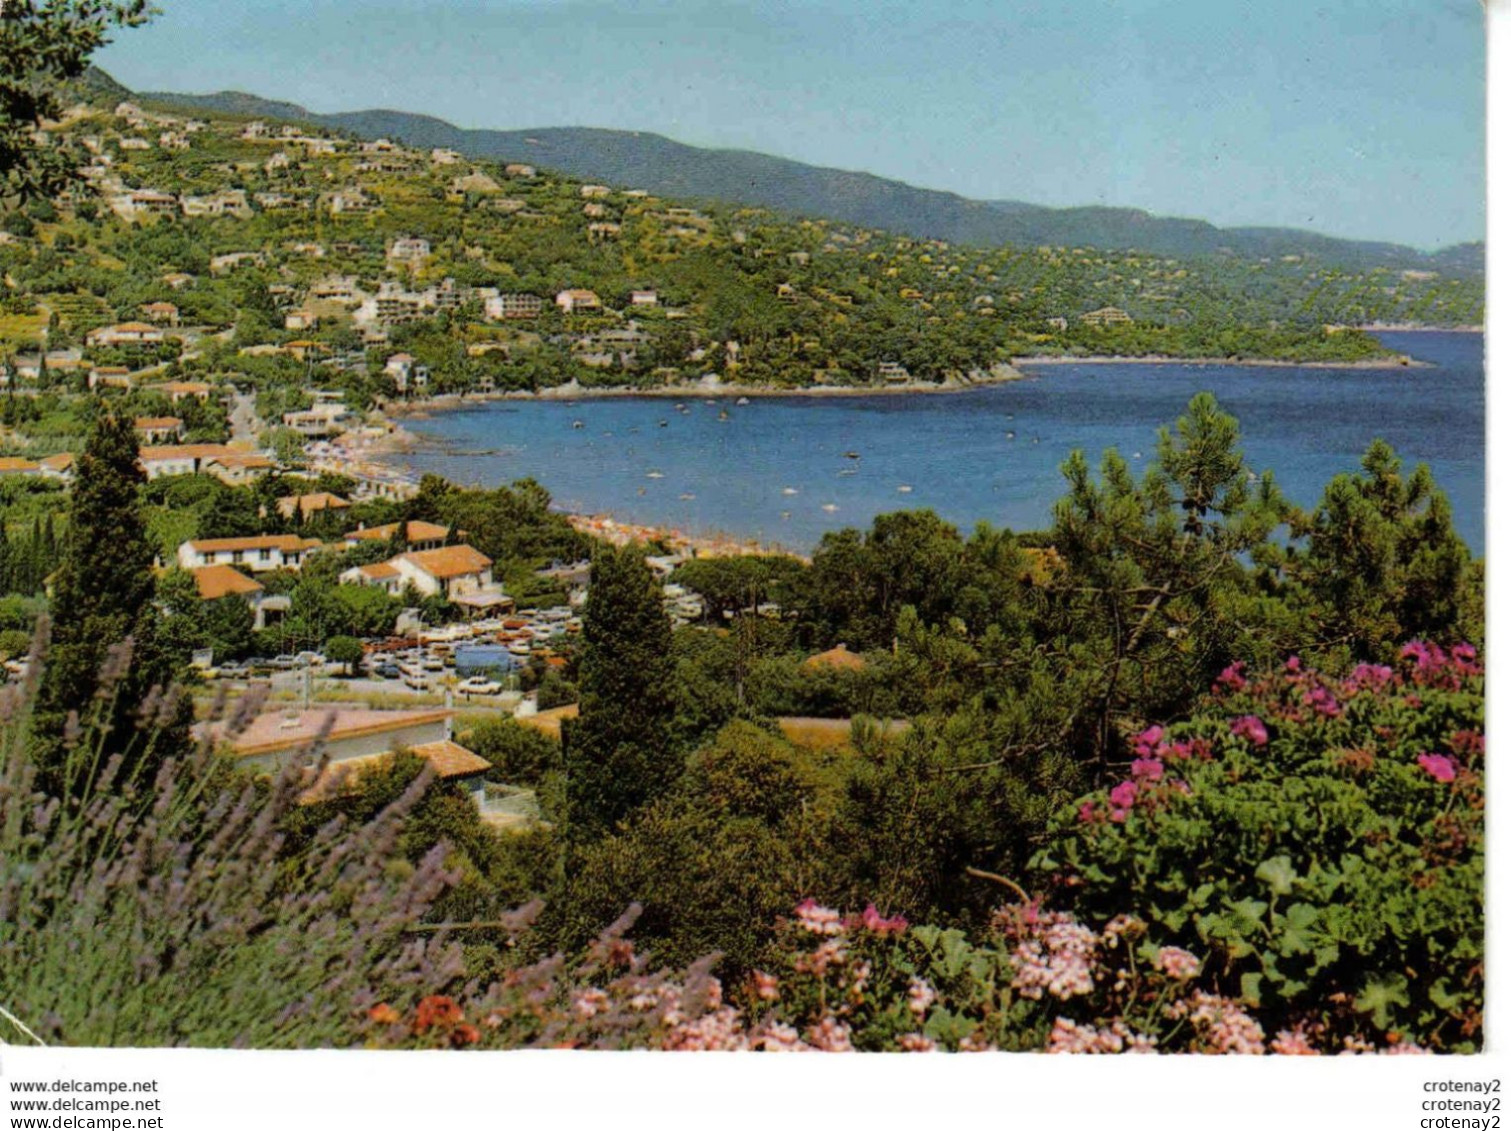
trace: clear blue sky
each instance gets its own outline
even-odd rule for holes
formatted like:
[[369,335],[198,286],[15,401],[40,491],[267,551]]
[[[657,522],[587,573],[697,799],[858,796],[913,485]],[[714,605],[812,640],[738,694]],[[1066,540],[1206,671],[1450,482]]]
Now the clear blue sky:
[[255,0],[157,0],[162,14],[147,28],[123,32],[97,61],[131,88],[201,92],[232,89],[299,102],[316,111],[392,108],[432,114],[463,126],[501,128],[582,125],[648,130],[696,145],[746,148],[990,199],[1013,199],[1057,206],[1102,203],[1207,219],[1222,225],[1283,225],[1428,247],[1484,237],[1483,18],[1478,0],[969,0],[891,3],[873,0]]

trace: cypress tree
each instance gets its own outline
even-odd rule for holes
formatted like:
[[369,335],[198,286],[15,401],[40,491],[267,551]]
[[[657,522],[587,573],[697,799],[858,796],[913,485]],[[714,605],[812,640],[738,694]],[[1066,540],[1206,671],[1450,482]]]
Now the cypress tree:
[[[125,754],[127,780],[149,781],[158,760],[187,740],[187,699],[163,733],[137,727],[138,714],[155,687],[167,687],[173,674],[172,659],[157,642],[152,551],[137,495],[144,478],[131,419],[108,415],[99,418],[80,456],[60,562],[51,580],[52,637],[34,716],[34,730],[44,786],[60,794],[88,787],[90,774],[71,764],[63,736],[70,715],[76,713],[82,722],[108,728],[105,751]],[[130,664],[110,663],[111,650],[130,639]]]
[[571,834],[579,841],[603,835],[636,808],[665,792],[681,773],[681,758],[671,739],[673,665],[671,627],[662,607],[662,593],[644,560],[644,546],[633,545],[622,549],[604,547],[595,555],[583,625],[584,651],[580,667],[580,717],[567,722],[563,735]]

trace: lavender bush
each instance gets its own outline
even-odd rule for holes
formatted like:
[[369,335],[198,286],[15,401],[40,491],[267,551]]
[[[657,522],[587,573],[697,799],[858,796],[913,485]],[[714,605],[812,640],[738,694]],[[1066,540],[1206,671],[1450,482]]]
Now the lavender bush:
[[[450,880],[440,845],[415,868],[395,868],[393,847],[405,813],[429,783],[423,776],[394,804],[360,828],[332,820],[300,855],[280,860],[281,826],[301,787],[303,766],[291,763],[269,782],[254,781],[220,764],[206,742],[165,759],[151,782],[134,783],[107,730],[97,720],[70,718],[66,735],[70,773],[84,775],[88,788],[66,801],[41,793],[30,751],[35,692],[45,658],[35,647],[25,684],[0,689],[0,1003],[0,1038],[91,1045],[169,1045],[299,1047],[353,1044],[363,1009],[382,995],[415,993],[457,983],[461,966],[457,947],[443,933],[414,934],[410,930]],[[142,705],[137,724],[149,734],[177,712],[173,692]],[[130,660],[124,652],[106,670],[96,702],[106,703]],[[227,721],[234,733],[255,715],[260,701],[249,696]]]

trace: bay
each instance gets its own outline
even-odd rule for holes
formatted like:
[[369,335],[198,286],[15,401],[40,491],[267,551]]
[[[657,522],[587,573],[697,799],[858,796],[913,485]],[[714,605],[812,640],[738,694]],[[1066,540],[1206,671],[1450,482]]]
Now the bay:
[[880,512],[927,507],[967,531],[980,520],[1019,530],[1044,529],[1065,484],[1059,468],[1072,449],[1084,449],[1095,464],[1104,450],[1116,447],[1138,472],[1153,457],[1158,427],[1174,423],[1193,394],[1207,389],[1239,420],[1246,459],[1257,470],[1272,469],[1288,497],[1312,506],[1334,474],[1354,468],[1373,437],[1385,438],[1409,466],[1425,461],[1452,504],[1456,526],[1475,554],[1484,553],[1485,431],[1483,338],[1481,334],[1416,331],[1379,334],[1385,344],[1432,364],[1422,368],[1355,369],[1128,363],[1025,365],[1026,379],[956,394],[887,394],[835,397],[752,397],[746,405],[731,400],[612,397],[571,401],[490,401],[410,422],[420,442],[401,459],[415,472],[433,471],[461,484],[491,486],[533,476],[550,490],[560,508],[703,535],[725,534],[809,553],[826,531],[865,526]]

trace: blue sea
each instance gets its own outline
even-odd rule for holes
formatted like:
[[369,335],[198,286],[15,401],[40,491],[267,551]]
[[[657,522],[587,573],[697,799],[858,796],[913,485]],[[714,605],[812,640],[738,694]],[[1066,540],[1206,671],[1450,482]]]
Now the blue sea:
[[460,484],[492,486],[531,476],[547,487],[561,508],[680,529],[690,534],[729,534],[808,553],[826,531],[869,524],[875,514],[927,507],[967,531],[981,520],[1018,530],[1043,529],[1065,485],[1059,468],[1072,449],[1083,449],[1095,464],[1104,450],[1115,447],[1138,469],[1154,456],[1157,428],[1174,422],[1194,393],[1209,389],[1240,422],[1243,450],[1255,470],[1273,469],[1287,497],[1311,506],[1334,474],[1354,468],[1373,437],[1388,440],[1409,466],[1425,461],[1452,504],[1457,528],[1476,554],[1484,553],[1485,430],[1483,337],[1467,333],[1380,333],[1381,340],[1433,367],[1367,370],[1160,364],[1026,365],[1028,379],[955,394],[834,397],[757,397],[740,406],[731,399],[604,398],[570,402],[493,401],[409,423],[422,442],[404,460],[416,471],[435,471]]

